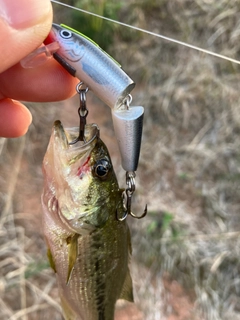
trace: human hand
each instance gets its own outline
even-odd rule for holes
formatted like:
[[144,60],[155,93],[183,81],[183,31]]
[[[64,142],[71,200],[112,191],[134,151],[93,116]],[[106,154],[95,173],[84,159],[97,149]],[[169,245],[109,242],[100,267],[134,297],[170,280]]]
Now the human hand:
[[16,100],[42,102],[62,100],[74,95],[77,79],[71,76],[52,58],[42,66],[31,69],[24,69],[19,63],[20,60],[40,46],[48,34],[52,24],[52,9],[50,0],[0,0],[0,41],[1,45],[0,56],[0,136],[5,137],[17,137],[26,133],[31,122],[32,118],[28,109],[21,103]]

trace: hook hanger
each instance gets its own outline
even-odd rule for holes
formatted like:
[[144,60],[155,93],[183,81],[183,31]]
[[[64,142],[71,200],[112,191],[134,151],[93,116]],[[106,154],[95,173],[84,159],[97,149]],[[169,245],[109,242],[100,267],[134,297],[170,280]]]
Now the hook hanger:
[[79,141],[84,141],[85,143],[84,132],[86,123],[86,119],[88,114],[88,110],[86,107],[86,95],[89,90],[87,86],[85,89],[81,89],[83,82],[81,82],[76,86],[76,90],[79,95],[80,102],[80,106],[78,110],[79,117],[80,121],[79,128],[79,133],[78,137],[68,144],[71,145],[72,145]]

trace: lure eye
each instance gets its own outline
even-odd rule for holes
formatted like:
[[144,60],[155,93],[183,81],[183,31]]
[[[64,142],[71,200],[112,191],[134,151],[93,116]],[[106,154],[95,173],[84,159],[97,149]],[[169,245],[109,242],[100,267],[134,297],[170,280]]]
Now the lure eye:
[[94,167],[94,172],[97,177],[102,178],[102,179],[106,177],[108,173],[111,168],[111,165],[109,161],[105,159],[101,159],[97,161]]
[[65,39],[68,39],[72,37],[72,33],[68,30],[64,29],[65,30],[61,30],[60,33],[61,37]]

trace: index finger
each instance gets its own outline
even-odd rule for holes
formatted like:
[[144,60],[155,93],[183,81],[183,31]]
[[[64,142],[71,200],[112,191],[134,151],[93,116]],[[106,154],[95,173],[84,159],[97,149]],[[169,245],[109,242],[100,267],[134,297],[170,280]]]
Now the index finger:
[[5,0],[0,0],[0,43],[2,44],[0,52],[0,72],[4,71],[18,62],[24,57],[41,45],[41,44],[49,32],[52,24],[52,8],[49,0]]

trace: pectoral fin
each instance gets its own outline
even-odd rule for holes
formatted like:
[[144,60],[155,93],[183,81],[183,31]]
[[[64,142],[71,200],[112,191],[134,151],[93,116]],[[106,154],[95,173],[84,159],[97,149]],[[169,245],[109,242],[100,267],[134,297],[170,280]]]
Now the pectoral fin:
[[120,299],[124,299],[130,302],[134,302],[133,292],[132,279],[130,274],[130,270],[128,268],[127,273],[127,274],[123,285],[121,294],[119,298]]
[[69,237],[66,239],[68,247],[68,271],[66,284],[68,284],[70,279],[73,268],[77,258],[78,252],[78,239],[79,235],[78,234],[74,234],[74,235]]

